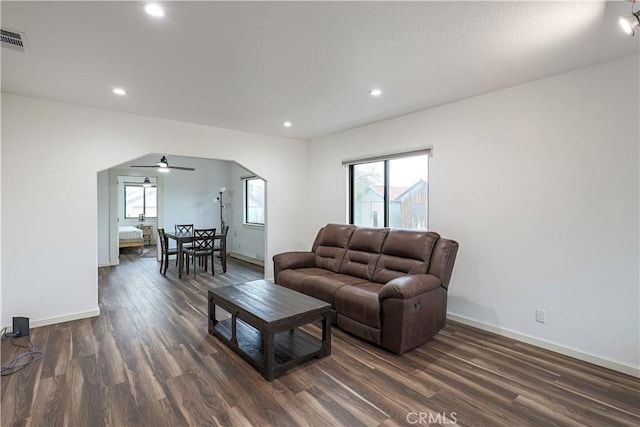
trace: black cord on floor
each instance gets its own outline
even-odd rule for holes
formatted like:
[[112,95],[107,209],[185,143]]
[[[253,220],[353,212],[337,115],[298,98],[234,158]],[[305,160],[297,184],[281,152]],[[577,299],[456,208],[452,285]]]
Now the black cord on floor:
[[34,345],[30,334],[29,337],[29,346],[14,343],[14,336],[6,333],[7,327],[4,327],[0,332],[2,338],[8,338],[14,346],[22,348],[28,348],[29,350],[19,355],[1,366],[1,376],[9,375],[19,371],[25,367],[34,363],[44,356],[44,352],[34,350]]

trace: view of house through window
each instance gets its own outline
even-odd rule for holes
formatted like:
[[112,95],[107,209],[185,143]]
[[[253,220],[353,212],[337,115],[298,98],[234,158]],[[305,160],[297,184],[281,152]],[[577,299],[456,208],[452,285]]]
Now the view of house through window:
[[428,226],[428,154],[423,154],[407,157],[402,157],[352,164],[350,166],[351,193],[350,198],[350,222],[355,225],[367,227],[387,227],[420,230],[426,230]]
[[265,221],[265,181],[259,178],[252,177],[244,179],[244,203],[245,209],[244,216],[246,224],[260,225],[264,225]]
[[124,185],[125,199],[125,218],[129,219],[138,218],[141,213],[147,218],[157,218],[157,191],[156,187],[145,187],[141,185]]

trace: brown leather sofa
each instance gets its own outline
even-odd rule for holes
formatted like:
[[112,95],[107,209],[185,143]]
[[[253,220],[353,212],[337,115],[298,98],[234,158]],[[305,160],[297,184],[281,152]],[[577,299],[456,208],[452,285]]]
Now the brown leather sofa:
[[337,325],[348,332],[398,354],[408,351],[428,341],[445,326],[448,287],[459,244],[451,239],[442,238],[435,232],[412,231],[383,228],[365,228],[341,224],[328,224],[319,231],[310,252],[290,252],[274,255],[274,273],[275,283],[328,302],[332,305]]

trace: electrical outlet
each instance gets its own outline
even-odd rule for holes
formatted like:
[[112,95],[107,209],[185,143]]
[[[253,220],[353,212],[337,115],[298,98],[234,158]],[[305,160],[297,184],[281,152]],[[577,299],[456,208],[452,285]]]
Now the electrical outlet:
[[546,311],[541,309],[536,309],[536,321],[540,323],[546,323]]

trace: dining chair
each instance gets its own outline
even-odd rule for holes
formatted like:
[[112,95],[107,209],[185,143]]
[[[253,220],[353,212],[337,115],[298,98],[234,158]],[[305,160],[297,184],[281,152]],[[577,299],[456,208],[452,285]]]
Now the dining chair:
[[161,274],[166,275],[166,272],[169,260],[169,255],[176,255],[176,266],[178,261],[177,257],[178,253],[178,248],[169,248],[168,239],[163,228],[158,228],[158,234],[161,250],[161,259],[160,270]]
[[194,278],[195,280],[197,267],[195,262],[196,258],[204,260],[204,268],[206,272],[208,269],[208,258],[211,258],[212,275],[215,275],[214,267],[213,252],[216,230],[214,227],[209,229],[195,229],[193,242],[191,247],[184,249],[185,260],[186,264],[186,273],[189,274],[190,263],[193,263],[193,270]]

